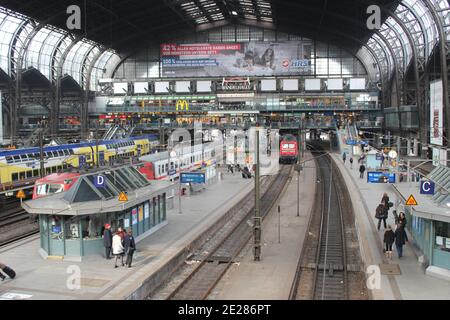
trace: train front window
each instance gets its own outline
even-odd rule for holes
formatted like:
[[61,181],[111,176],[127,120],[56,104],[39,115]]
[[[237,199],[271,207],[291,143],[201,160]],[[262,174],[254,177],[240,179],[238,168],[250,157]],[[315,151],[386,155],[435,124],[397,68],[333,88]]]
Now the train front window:
[[64,185],[62,184],[41,184],[36,186],[36,194],[39,196],[44,196],[57,193],[64,191]]

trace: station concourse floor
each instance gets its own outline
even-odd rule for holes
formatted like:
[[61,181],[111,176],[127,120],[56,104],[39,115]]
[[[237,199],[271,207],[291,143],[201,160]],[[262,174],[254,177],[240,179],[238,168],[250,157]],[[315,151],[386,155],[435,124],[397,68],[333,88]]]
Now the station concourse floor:
[[[142,282],[195,239],[202,231],[206,229],[235,204],[253,188],[253,179],[242,179],[240,172],[233,175],[225,172],[223,179],[192,196],[182,198],[182,214],[178,209],[178,196],[174,197],[174,208],[167,211],[167,224],[149,236],[137,243],[137,250],[133,265],[130,269],[124,267],[114,268],[114,260],[106,260],[104,256],[96,255],[83,258],[83,262],[75,262],[56,260],[45,260],[38,254],[39,244],[39,238],[30,239],[0,249],[0,261],[12,267],[17,273],[17,277],[0,282],[0,300],[12,299],[10,294],[30,295],[29,299],[48,300],[69,300],[76,299],[87,300],[110,299],[123,299],[133,292]],[[71,276],[69,266],[79,266],[81,273],[81,289],[68,289],[67,283],[73,283]]]
[[[355,161],[351,170],[349,160],[344,164],[339,154],[333,154],[334,159],[343,175],[352,198],[360,242],[362,246],[361,250],[367,265],[382,265],[381,288],[372,290],[372,299],[379,300],[450,300],[450,282],[435,278],[425,274],[424,270],[409,242],[403,247],[403,257],[399,259],[394,244],[393,249],[393,260],[387,261],[383,252],[384,225],[381,225],[380,231],[376,230],[378,221],[375,217],[375,210],[385,191],[391,200],[395,198],[393,187],[389,184],[367,184],[367,171],[363,179],[359,179],[359,164]],[[399,270],[396,275],[383,273],[386,264],[389,264],[388,268],[393,268]],[[391,208],[387,222],[395,231],[395,223]],[[412,237],[408,232],[408,238]]]
[[[263,300],[285,300],[289,299],[290,290],[294,279],[308,226],[315,193],[316,179],[316,170],[314,160],[306,163],[299,179],[300,184],[299,193],[300,197],[299,216],[297,218],[297,173],[292,171],[291,179],[263,223],[262,228],[262,238],[261,261],[254,262],[252,241],[247,245],[236,263],[232,265],[208,299],[231,300],[246,300],[250,299]],[[312,155],[308,151],[305,155],[305,159],[312,159]],[[278,205],[280,205],[280,217],[278,213]],[[279,241],[279,225],[280,227],[280,244]]]

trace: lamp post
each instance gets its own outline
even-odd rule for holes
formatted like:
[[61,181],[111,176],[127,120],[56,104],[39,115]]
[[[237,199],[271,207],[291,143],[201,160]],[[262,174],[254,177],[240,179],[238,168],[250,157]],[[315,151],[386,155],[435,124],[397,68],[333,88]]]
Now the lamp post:
[[260,177],[259,146],[259,128],[256,128],[256,159],[255,182],[255,206],[254,229],[254,261],[260,261],[261,249],[261,224],[260,201]]

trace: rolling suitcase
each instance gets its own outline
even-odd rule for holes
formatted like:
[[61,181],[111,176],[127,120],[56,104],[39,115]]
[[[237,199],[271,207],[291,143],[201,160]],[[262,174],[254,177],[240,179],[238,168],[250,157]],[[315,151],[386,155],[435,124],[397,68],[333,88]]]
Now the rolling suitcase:
[[7,275],[12,279],[14,279],[16,275],[16,272],[14,270],[7,266],[5,266],[2,268],[2,272],[3,272]]

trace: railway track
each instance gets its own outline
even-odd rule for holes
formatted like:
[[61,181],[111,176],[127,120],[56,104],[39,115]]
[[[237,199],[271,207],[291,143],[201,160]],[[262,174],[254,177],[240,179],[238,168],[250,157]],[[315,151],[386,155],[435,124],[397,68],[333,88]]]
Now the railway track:
[[[199,300],[206,299],[218,282],[222,277],[240,252],[248,242],[252,236],[252,230],[249,224],[254,215],[254,194],[252,191],[252,195],[236,206],[243,208],[244,214],[234,216],[224,228],[223,228],[194,254],[190,258],[183,270],[181,270],[172,284],[168,284],[161,294],[154,295],[150,298],[162,299],[185,300]],[[269,183],[261,188],[263,196],[261,198],[261,216],[264,217],[269,212],[285,185],[291,172],[292,166],[282,166],[281,170],[275,178]]]
[[313,146],[311,151],[316,158],[318,182],[321,186],[316,194],[315,203],[309,225],[309,232],[305,241],[290,295],[290,299],[305,300],[332,300],[365,299],[369,296],[365,287],[365,276],[363,272],[363,265],[360,257],[359,246],[354,223],[354,216],[349,193],[342,179],[341,175],[330,156],[319,147]]

